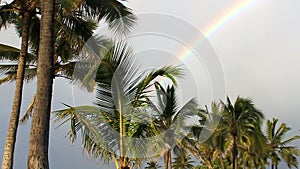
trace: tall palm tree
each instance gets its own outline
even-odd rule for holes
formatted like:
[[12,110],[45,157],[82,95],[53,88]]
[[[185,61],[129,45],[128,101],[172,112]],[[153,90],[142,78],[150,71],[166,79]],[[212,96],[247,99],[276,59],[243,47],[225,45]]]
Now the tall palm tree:
[[198,159],[200,160],[201,166],[204,166],[209,169],[215,168],[216,163],[220,164],[223,169],[225,169],[224,156],[224,152],[228,152],[229,146],[223,142],[219,142],[216,138],[219,129],[218,124],[221,118],[221,116],[224,110],[224,106],[219,103],[212,102],[211,107],[211,112],[209,112],[208,108],[204,109],[199,109],[197,116],[199,119],[198,124],[196,124],[192,127],[190,133],[182,141],[182,146],[188,151],[192,154]]
[[232,169],[238,169],[238,156],[239,152],[238,147],[242,144],[251,144],[260,147],[256,149],[262,149],[263,143],[261,130],[260,126],[264,117],[262,113],[255,107],[253,103],[250,99],[238,97],[233,105],[227,96],[227,103],[222,102],[224,106],[224,111],[220,123],[220,131],[218,129],[217,140],[222,140],[226,142],[230,142],[232,147],[231,151],[232,151]]
[[175,155],[174,162],[173,160],[172,167],[175,169],[192,169],[194,167],[192,163],[194,162],[191,158],[189,154],[184,150],[184,148],[177,146],[176,145],[173,149],[173,151]]
[[35,106],[30,134],[29,148],[28,155],[28,160],[27,165],[28,169],[44,168],[47,169],[49,168],[48,156],[49,134],[49,124],[51,105],[52,93],[54,57],[54,20],[55,0],[45,0],[41,2],[41,16],[40,39],[38,55],[37,82],[37,93]]
[[30,24],[32,15],[35,13],[34,8],[36,1],[27,1],[19,3],[17,2],[9,4],[4,5],[0,7],[0,28],[11,22],[13,18],[16,14],[14,10],[10,10],[16,7],[23,21],[22,28],[21,37],[22,35],[21,48],[20,53],[18,61],[19,64],[16,75],[16,82],[15,91],[12,109],[6,140],[2,164],[2,169],[11,169],[13,166],[13,154],[15,146],[15,139],[16,137],[19,118],[21,101],[22,101],[22,96],[23,82],[25,67],[27,53],[28,49],[29,29]]
[[[23,22],[22,27],[22,40],[21,51],[19,59],[18,70],[16,84],[16,88],[12,114],[8,131],[7,139],[2,164],[8,168],[12,168],[13,158],[13,154],[16,137],[18,122],[20,111],[21,98],[22,94],[22,89],[26,59],[26,54],[28,50],[28,45],[29,27],[32,15],[39,13],[39,1],[21,1],[15,0],[8,4],[0,7],[0,28],[8,23],[13,23],[17,15],[20,14]],[[125,6],[117,0],[97,1],[88,0],[84,1],[69,1],[58,1],[58,6],[70,7],[66,10],[58,11],[61,12],[67,13],[77,7],[76,15],[81,13],[99,20],[104,19],[109,23],[109,27],[116,32],[120,32],[125,33],[132,28],[135,18],[130,9]],[[38,43],[39,38],[35,39]]]
[[[165,138],[165,145],[166,143],[165,149],[166,149],[163,155],[164,161],[164,169],[172,168],[172,155],[171,151],[173,146],[179,143],[181,138],[177,138],[178,133],[176,133],[179,125],[181,129],[188,130],[189,126],[185,124],[186,117],[195,115],[197,105],[194,99],[189,100],[181,109],[178,105],[178,101],[176,95],[174,86],[169,86],[165,89],[161,84],[155,83],[158,101],[157,105],[152,102],[152,107],[158,112],[157,116],[154,120],[155,128],[158,132],[166,132]],[[179,136],[183,138],[183,135]],[[178,126],[176,127],[173,126]]]
[[[56,120],[71,121],[71,128],[70,135],[72,142],[76,136],[76,134],[80,129],[83,133],[83,145],[85,149],[96,157],[100,157],[108,160],[113,159],[117,168],[120,169],[130,168],[135,163],[140,159],[128,157],[134,154],[142,155],[146,152],[140,152],[147,149],[146,144],[134,138],[147,137],[155,134],[150,129],[150,125],[146,118],[148,116],[145,107],[150,103],[148,96],[155,79],[160,76],[164,76],[170,78],[176,84],[174,76],[179,76],[181,73],[180,69],[173,67],[165,67],[150,72],[146,75],[142,74],[138,76],[136,66],[133,62],[132,51],[123,44],[117,44],[114,48],[107,52],[107,54],[98,64],[97,69],[93,70],[87,74],[87,80],[92,74],[96,73],[96,99],[95,103],[96,107],[90,106],[85,106],[71,107],[67,109],[56,111],[55,114]],[[128,143],[128,140],[124,140],[124,136],[132,138]],[[115,133],[107,129],[112,129],[118,133]],[[140,122],[141,118],[144,121]]]
[[[72,71],[75,64],[71,59],[77,56],[77,51],[81,49],[84,43],[88,38],[92,36],[92,31],[96,28],[96,24],[90,20],[80,20],[75,16],[72,23],[73,23],[78,27],[74,29],[65,23],[59,22],[58,18],[56,21],[56,25],[60,25],[56,32],[60,35],[56,41],[56,46],[55,69],[53,78],[58,77],[65,77],[71,79],[72,77]],[[27,53],[26,60],[25,69],[23,73],[23,79],[29,81],[36,77],[37,73],[37,56],[36,52],[38,47],[38,35],[31,33],[29,37],[30,42],[32,49],[32,53]],[[20,66],[20,61],[18,64],[12,63],[5,63],[0,65],[0,70],[4,73],[4,77],[0,79],[0,84],[5,82],[12,81],[16,81],[18,84],[20,79],[17,78],[18,74],[17,70]],[[1,44],[0,47],[0,58],[6,61],[10,60],[13,62],[19,60],[19,56],[20,50],[16,48]],[[19,118],[19,109],[17,112],[13,111],[14,112],[11,116],[11,118],[17,120],[17,122],[11,121],[7,138],[11,143],[15,143],[15,139],[16,135],[12,137],[11,132],[15,131],[18,124]],[[10,146],[7,143],[4,153],[3,166],[12,166],[13,160],[13,152],[14,146]],[[30,32],[39,32],[39,27],[40,23],[38,18],[32,16],[31,19]],[[27,112],[25,117],[28,117],[33,108],[34,102],[32,102],[28,108]],[[65,46],[69,44],[70,46],[67,50],[62,50],[61,45]],[[16,24],[25,25],[20,21],[14,23]],[[68,32],[64,31],[63,36],[60,30],[69,30]],[[18,31],[21,32],[22,28]],[[15,128],[10,127],[14,126]],[[82,27],[84,28],[77,28]]]
[[286,123],[281,123],[279,127],[277,129],[276,126],[278,122],[278,119],[273,118],[272,121],[268,120],[266,124],[266,128],[267,128],[266,132],[266,136],[268,141],[268,155],[271,160],[271,167],[272,169],[276,168],[277,169],[280,161],[284,160],[290,169],[293,166],[297,168],[298,168],[298,164],[297,157],[299,157],[300,153],[299,149],[298,148],[294,146],[290,146],[289,144],[293,141],[300,139],[300,136],[297,135],[290,138],[284,140],[284,136],[292,129],[285,124]]

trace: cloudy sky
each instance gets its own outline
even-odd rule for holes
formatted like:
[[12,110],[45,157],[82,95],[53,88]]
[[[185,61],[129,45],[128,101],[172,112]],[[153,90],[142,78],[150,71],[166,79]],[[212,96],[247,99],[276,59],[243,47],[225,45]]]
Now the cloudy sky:
[[[207,35],[207,41],[214,51],[222,67],[225,82],[224,93],[234,99],[239,96],[252,98],[259,109],[263,111],[268,119],[275,117],[288,124],[293,130],[292,134],[299,134],[300,125],[298,121],[300,108],[299,100],[300,96],[300,49],[298,45],[300,45],[300,1],[294,0],[281,1],[277,0],[258,0],[237,10],[240,5],[248,1],[241,0],[237,1],[195,0],[186,1],[170,0],[153,0],[149,1],[143,0],[133,0],[126,3],[140,16],[144,13],[158,13],[162,15],[166,14],[178,19],[186,22],[186,26],[195,28],[204,35]],[[159,63],[184,63],[192,75],[199,71],[204,78],[192,76],[196,79],[191,85],[199,90],[197,94],[205,103],[212,99],[213,92],[205,93],[206,89],[212,91],[212,85],[209,81],[210,71],[204,69],[206,62],[199,64],[199,69],[190,68],[194,66],[179,59],[180,51],[176,54],[177,49],[175,40],[161,37],[149,37],[145,35],[141,37],[145,41],[143,48],[138,47],[139,38],[131,38],[136,49],[140,49],[136,56],[144,57],[156,53],[160,54]],[[67,129],[63,128],[55,129],[57,125],[52,122],[50,144],[50,168],[74,168],[78,169],[85,168],[93,169],[100,168],[98,163],[93,160],[82,152],[80,139],[73,146],[65,136]],[[14,91],[14,83],[0,85],[0,159],[2,155]],[[61,102],[73,104],[76,99],[77,88],[72,88],[66,80],[56,80],[54,87],[53,109],[63,108]],[[20,169],[26,166],[30,121],[19,127],[15,159],[15,168]],[[0,32],[0,42],[19,47],[20,43],[13,29]],[[35,81],[25,85],[22,109],[23,113],[33,96]],[[155,18],[147,20],[160,30],[170,29],[170,35],[174,29],[162,24],[155,24]],[[164,50],[155,46],[156,42],[167,43]],[[187,35],[182,38],[195,34],[195,32],[181,31]],[[212,30],[217,23],[221,23],[212,33],[208,34],[208,30]],[[185,95],[185,88],[184,83],[181,90],[182,95]],[[204,88],[196,81],[204,82]],[[192,42],[187,45],[197,48]],[[153,62],[153,67],[158,64],[157,62]],[[299,142],[295,143],[300,146]],[[144,50],[146,48],[151,50]]]

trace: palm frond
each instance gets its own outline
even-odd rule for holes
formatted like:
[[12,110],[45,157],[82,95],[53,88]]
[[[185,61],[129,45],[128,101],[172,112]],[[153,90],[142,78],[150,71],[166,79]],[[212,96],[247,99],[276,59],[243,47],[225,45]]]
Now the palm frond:
[[299,135],[295,135],[297,136],[294,136],[286,140],[281,143],[282,146],[285,146],[296,140],[300,139],[300,136]]
[[[143,103],[147,103],[147,100],[144,99],[147,98],[147,94],[151,92],[150,87],[151,89],[151,86],[155,85],[155,83],[153,83],[154,80],[159,77],[165,77],[171,80],[174,86],[175,85],[176,87],[177,83],[177,82],[175,78],[179,78],[183,76],[183,70],[178,66],[166,66],[158,69],[154,69],[149,72],[143,72],[142,74],[148,73],[147,74],[147,75],[143,77],[139,77],[139,79],[143,79],[139,81],[134,88],[136,89],[136,94],[135,96],[136,104],[142,105]],[[141,98],[142,99],[137,99],[137,98]],[[156,84],[157,86],[158,84],[158,83]]]
[[98,127],[102,126],[102,128],[104,131],[108,129],[102,124],[105,120],[106,119],[105,114],[102,114],[99,110],[99,109],[93,106],[78,106],[76,107],[70,107],[66,109],[58,110],[53,112],[55,117],[55,121],[57,122],[61,122],[60,126],[68,121],[72,122],[71,123],[71,128],[70,133],[69,131],[71,141],[74,141],[76,137],[78,131],[82,131],[83,135],[88,135],[89,138],[93,138],[96,139],[99,144],[103,144],[103,146],[106,145],[105,140],[101,140],[102,136],[100,135],[106,133],[106,132],[101,133],[101,131]]
[[[2,64],[4,65],[0,65],[0,74],[5,74],[6,76],[7,77],[3,78],[2,83],[4,82],[8,82],[8,78],[9,80],[10,81],[14,81],[16,78],[18,65],[16,64]],[[29,69],[28,66],[25,69],[24,75],[24,79],[27,83],[28,82],[32,80],[36,77],[36,73],[37,68],[35,67],[29,67]],[[4,80],[5,79],[7,80]]]
[[13,75],[10,75],[6,76],[2,78],[0,78],[0,85],[3,83],[10,82],[14,81],[16,77]]
[[[7,45],[3,44],[0,44],[0,60],[7,60],[14,61],[18,61],[20,54],[20,49]],[[36,61],[37,59],[37,58],[34,54],[28,53],[26,57],[26,61],[27,63],[31,63],[32,61]]]
[[13,63],[15,64],[0,64],[0,75],[6,74],[10,74],[7,72],[12,72],[16,71],[18,66],[17,63]]
[[56,55],[60,56],[63,62],[67,62],[69,60],[74,58],[74,56],[78,56],[87,41],[91,38],[96,27],[96,23],[95,22],[91,20],[87,20],[76,14],[74,15],[67,14],[63,16],[59,16],[56,20],[57,30],[57,37],[55,45],[56,47]]
[[24,114],[20,120],[20,123],[25,123],[32,115],[34,108],[33,110],[36,98],[36,94],[34,94],[34,96],[32,100],[28,106],[25,113]]
[[287,132],[291,130],[292,129],[285,124],[286,123],[281,123],[275,134],[276,140],[277,141],[278,140],[282,140],[284,136],[285,136]]
[[135,15],[132,13],[131,9],[130,9],[117,0],[109,0],[105,1],[97,0],[85,0],[81,6],[82,10],[86,12],[88,15],[96,18],[100,21],[102,19],[104,19],[109,25],[109,27],[113,32],[118,33],[118,32],[124,34],[128,33],[133,27],[135,23],[136,19]]
[[12,2],[8,4],[9,3],[0,6],[0,29],[4,27],[6,29],[8,24],[12,24],[14,19],[17,16],[15,12],[15,1],[12,1]]

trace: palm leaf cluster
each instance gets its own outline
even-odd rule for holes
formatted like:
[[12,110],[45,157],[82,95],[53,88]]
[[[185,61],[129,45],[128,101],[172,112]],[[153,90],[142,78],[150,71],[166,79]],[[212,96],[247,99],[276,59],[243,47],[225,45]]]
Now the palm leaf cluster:
[[[238,97],[233,104],[228,97],[226,102],[212,103],[210,110],[199,108],[193,99],[180,108],[175,92],[175,77],[180,75],[180,70],[175,67],[165,67],[143,75],[137,73],[138,67],[134,65],[130,50],[123,50],[127,48],[119,44],[105,55],[98,64],[98,68],[88,73],[86,79],[93,79],[88,76],[96,77],[96,89],[95,106],[91,107],[79,106],[61,110],[55,112],[56,120],[65,122],[69,121],[71,125],[70,137],[73,142],[77,133],[81,130],[84,148],[95,157],[106,160],[114,160],[117,168],[132,167],[137,167],[146,159],[151,159],[146,156],[139,156],[140,158],[130,155],[135,153],[139,155],[145,153],[151,154],[154,150],[161,153],[151,157],[155,161],[162,156],[164,160],[164,168],[193,168],[196,162],[201,163],[195,168],[208,169],[218,168],[222,169],[233,168],[265,168],[269,165],[275,167],[279,165],[279,161],[285,161],[288,167],[298,167],[297,160],[300,151],[294,146],[288,146],[291,142],[300,138],[300,136],[295,136],[282,142],[284,136],[290,129],[283,123],[275,132],[277,120],[267,121],[267,132],[263,133],[262,125],[264,117],[263,113],[255,107],[251,99]],[[150,138],[154,136],[160,136],[163,132],[163,139],[157,140],[158,144],[150,144],[142,142],[138,139],[123,140],[118,136],[122,135],[132,138]],[[154,79],[159,76],[172,77],[173,85],[162,85]],[[186,116],[199,119],[197,124],[185,123]],[[146,168],[157,168],[157,162],[150,161]],[[155,90],[156,96],[152,95],[150,90]],[[199,161],[192,160],[192,156]],[[135,149],[136,145],[140,145]]]
[[[263,113],[256,108],[250,99],[238,97],[233,105],[228,97],[226,103],[221,101],[220,104],[212,103],[211,112],[207,110],[201,110],[199,114],[199,121],[198,125],[192,127],[190,134],[182,140],[184,146],[195,158],[200,160],[200,165],[196,168],[206,168],[210,169],[215,168],[220,168],[224,169],[231,168],[265,168],[269,165],[273,168],[278,168],[279,161],[284,161],[289,168],[295,167],[298,168],[298,164],[297,157],[299,157],[299,151],[298,147],[287,145],[300,138],[300,136],[294,136],[285,140],[284,137],[289,130],[292,130],[283,123],[276,129],[276,125],[279,119],[273,119],[273,121],[267,120],[266,125],[266,132],[262,129]],[[211,136],[205,140],[201,139],[204,136]]]
[[[166,120],[160,120],[164,115],[173,116],[175,112],[171,102],[167,101],[169,105],[163,110],[170,110],[174,112],[164,111],[161,116],[156,118],[152,117],[150,113],[156,111],[155,115],[163,111],[149,107],[154,104],[151,99],[151,92],[153,92],[153,86],[158,87],[159,83],[155,79],[161,76],[169,79],[176,85],[175,77],[182,75],[182,71],[178,67],[168,66],[141,73],[138,72],[138,66],[135,64],[131,49],[123,43],[118,43],[115,47],[110,49],[98,62],[95,69],[91,69],[85,76],[85,81],[90,83],[93,78],[96,86],[95,106],[85,106],[71,107],[67,109],[61,110],[55,112],[56,120],[70,121],[71,125],[70,136],[72,142],[75,138],[77,132],[81,131],[84,146],[87,151],[97,157],[104,159],[114,159],[117,168],[127,167],[137,165],[141,160],[141,158],[146,157],[148,153],[149,146],[153,146],[152,148],[155,152],[162,151],[161,148],[165,148],[164,142],[164,138],[157,137],[155,145],[147,139],[157,135],[161,133],[161,127],[167,127],[158,125]],[[172,100],[174,96],[174,87],[168,89],[173,91]]]
[[[193,168],[193,162],[190,156],[192,155],[202,163],[198,168],[265,168],[267,164],[277,165],[281,159],[287,162],[288,167],[298,166],[296,157],[300,154],[296,147],[284,146],[300,137],[296,136],[283,142],[275,146],[275,137],[281,140],[285,133],[290,130],[284,123],[280,127],[277,136],[273,136],[277,120],[267,122],[269,137],[262,132],[263,113],[257,109],[250,99],[238,97],[233,105],[229,97],[226,102],[212,103],[211,111],[198,108],[193,99],[180,109],[177,100],[174,86],[165,86],[153,80],[158,76],[173,77],[180,75],[180,71],[172,67],[165,67],[143,75],[137,73],[137,66],[131,63],[135,62],[131,57],[131,51],[119,44],[105,55],[99,62],[98,67],[87,74],[87,80],[96,77],[96,88],[95,107],[73,107],[55,112],[57,120],[71,120],[70,138],[73,142],[78,131],[83,132],[83,146],[96,157],[105,158],[106,160],[113,159],[119,162],[115,165],[123,166],[122,162],[126,163],[125,166],[134,166],[133,164],[140,163],[142,159],[135,159],[126,148],[132,149],[131,153],[142,151],[149,153],[154,149],[159,149],[163,152],[165,168]],[[160,135],[162,131],[166,133],[160,143],[166,144],[161,146],[145,144],[132,139],[124,144],[118,134],[134,138],[139,137],[146,138]],[[177,120],[182,117],[195,117],[195,114],[200,121],[195,125],[182,124],[185,120]],[[176,125],[185,129],[184,137],[176,137]],[[148,94],[154,85],[157,103],[153,102],[153,96]],[[134,150],[132,143],[141,146]],[[175,78],[169,78],[175,83]],[[112,133],[108,129],[114,128]],[[110,145],[105,143],[109,141]],[[172,153],[174,157],[172,162]],[[160,157],[159,153],[156,158]]]

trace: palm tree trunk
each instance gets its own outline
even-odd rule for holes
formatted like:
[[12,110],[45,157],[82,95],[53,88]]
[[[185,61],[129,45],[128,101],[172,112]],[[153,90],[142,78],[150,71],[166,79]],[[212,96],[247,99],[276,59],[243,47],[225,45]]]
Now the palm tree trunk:
[[169,150],[168,152],[169,156],[168,154],[169,158],[169,163],[170,169],[172,169],[172,157],[171,150]]
[[30,21],[31,20],[29,12],[24,12],[23,16],[22,35],[21,48],[19,60],[18,65],[16,80],[15,92],[14,97],[10,121],[7,134],[5,147],[3,157],[2,165],[2,169],[12,169],[13,167],[14,150],[16,141],[17,130],[19,122],[20,110],[22,100],[23,82],[26,63],[26,59],[28,48],[29,31]]
[[32,123],[30,134],[30,138],[28,156],[28,160],[27,165],[28,169],[49,169],[48,155],[49,135],[49,125],[51,106],[52,93],[53,77],[53,66],[54,44],[54,8],[55,0],[42,0],[41,3],[41,11],[42,15],[41,19],[40,40],[38,57],[37,80],[37,94]]
[[233,169],[238,169],[237,154],[238,154],[237,145],[237,136],[233,136],[233,140],[234,138],[233,143],[233,148],[232,152],[233,160],[233,166],[232,164]]
[[168,164],[169,166],[169,151],[166,151],[164,154],[164,169],[169,169]]

